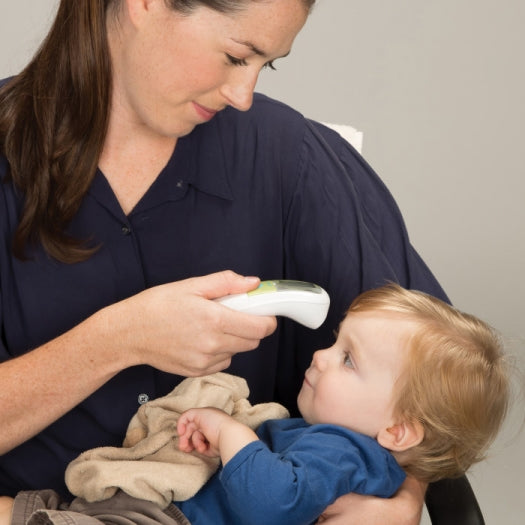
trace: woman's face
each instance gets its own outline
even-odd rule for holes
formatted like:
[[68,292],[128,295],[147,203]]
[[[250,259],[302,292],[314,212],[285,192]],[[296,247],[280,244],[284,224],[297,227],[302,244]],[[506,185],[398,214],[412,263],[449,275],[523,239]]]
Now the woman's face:
[[109,25],[109,36],[114,76],[112,115],[122,125],[145,128],[148,132],[166,137],[179,137],[189,133],[197,125],[211,119],[216,113],[229,105],[243,111],[250,109],[255,86],[259,73],[264,66],[289,53],[295,37],[306,21],[307,13],[302,0],[270,0],[258,2],[246,2],[246,7],[234,13],[224,14],[201,6],[189,14],[184,15],[167,7],[164,0],[124,0],[117,22]]

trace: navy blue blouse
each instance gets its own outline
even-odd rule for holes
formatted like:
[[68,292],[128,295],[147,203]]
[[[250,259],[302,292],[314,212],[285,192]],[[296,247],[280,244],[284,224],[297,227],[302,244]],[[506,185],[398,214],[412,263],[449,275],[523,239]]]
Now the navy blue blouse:
[[[244,114],[229,108],[179,141],[170,161],[131,213],[126,217],[103,174],[99,172],[69,229],[71,234],[102,246],[90,260],[68,266],[50,258],[40,249],[31,250],[31,259],[22,262],[12,256],[11,245],[23,198],[10,183],[0,184],[0,361],[15,357],[54,338],[105,306],[159,284],[226,269],[267,279],[289,278],[314,282],[326,288],[332,299],[327,321],[316,332],[282,319],[277,330],[254,351],[236,356],[229,371],[247,378],[253,403],[276,400],[295,410],[295,398],[314,351],[333,343],[333,334],[350,303],[359,292],[389,280],[445,298],[444,292],[410,244],[399,210],[385,186],[358,153],[336,133],[276,101],[257,94],[252,108]],[[20,490],[53,488],[67,494],[62,477],[67,463],[85,449],[103,445],[120,446],[128,423],[144,394],[151,399],[170,392],[182,378],[142,366],[124,370],[89,398],[32,439],[0,458],[0,494],[13,494]],[[0,155],[0,178],[5,179],[7,163]]]

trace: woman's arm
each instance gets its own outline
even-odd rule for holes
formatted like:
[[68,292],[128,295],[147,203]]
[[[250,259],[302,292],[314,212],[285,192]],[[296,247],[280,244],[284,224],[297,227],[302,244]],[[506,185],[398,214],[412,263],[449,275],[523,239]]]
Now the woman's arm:
[[10,525],[13,507],[13,502],[14,502],[13,498],[5,496],[0,496],[0,525]]
[[318,524],[335,525],[346,525],[354,523],[364,525],[382,525],[386,523],[397,525],[416,525],[420,523],[424,501],[426,485],[410,477],[407,478],[395,496],[389,499],[384,499],[371,496],[365,496],[352,493],[342,496],[326,509],[317,522]]
[[37,349],[0,365],[0,419],[3,423],[0,438],[0,455],[7,452],[44,429],[99,388],[120,371],[130,366],[146,364],[167,372],[189,376],[210,374],[226,368],[235,353],[255,349],[261,339],[276,330],[276,319],[271,317],[258,317],[236,312],[209,300],[226,294],[245,292],[254,288],[260,280],[254,278],[246,278],[230,272],[223,272],[199,278],[194,278],[149,289],[123,301],[102,309],[71,330]]

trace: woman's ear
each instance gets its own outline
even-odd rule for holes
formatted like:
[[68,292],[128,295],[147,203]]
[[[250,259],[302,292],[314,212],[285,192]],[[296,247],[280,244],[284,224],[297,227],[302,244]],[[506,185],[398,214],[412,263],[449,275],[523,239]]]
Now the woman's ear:
[[139,23],[143,17],[162,0],[125,0],[125,4],[127,9],[130,20],[135,24]]
[[399,452],[407,450],[420,444],[424,437],[424,429],[420,422],[416,421],[412,421],[408,422],[402,422],[381,430],[378,435],[377,440],[382,447],[395,452]]

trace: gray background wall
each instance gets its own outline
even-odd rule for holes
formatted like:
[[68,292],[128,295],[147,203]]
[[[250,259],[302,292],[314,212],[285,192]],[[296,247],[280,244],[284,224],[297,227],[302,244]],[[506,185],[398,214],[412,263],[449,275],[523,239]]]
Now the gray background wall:
[[[525,2],[521,0],[366,0],[320,0],[291,56],[277,63],[279,72],[263,72],[257,89],[288,103],[313,119],[353,125],[364,132],[363,154],[388,185],[402,209],[414,244],[433,270],[457,306],[487,320],[503,333],[519,366],[524,369],[525,339],[525,278],[525,168],[522,160],[525,116]],[[525,465],[524,406],[522,397],[515,405],[505,429],[490,452],[489,459],[472,470],[470,477],[488,524],[522,525],[525,507],[522,479]],[[0,73],[2,77],[17,72],[37,46],[49,23],[58,0],[0,0]]]

